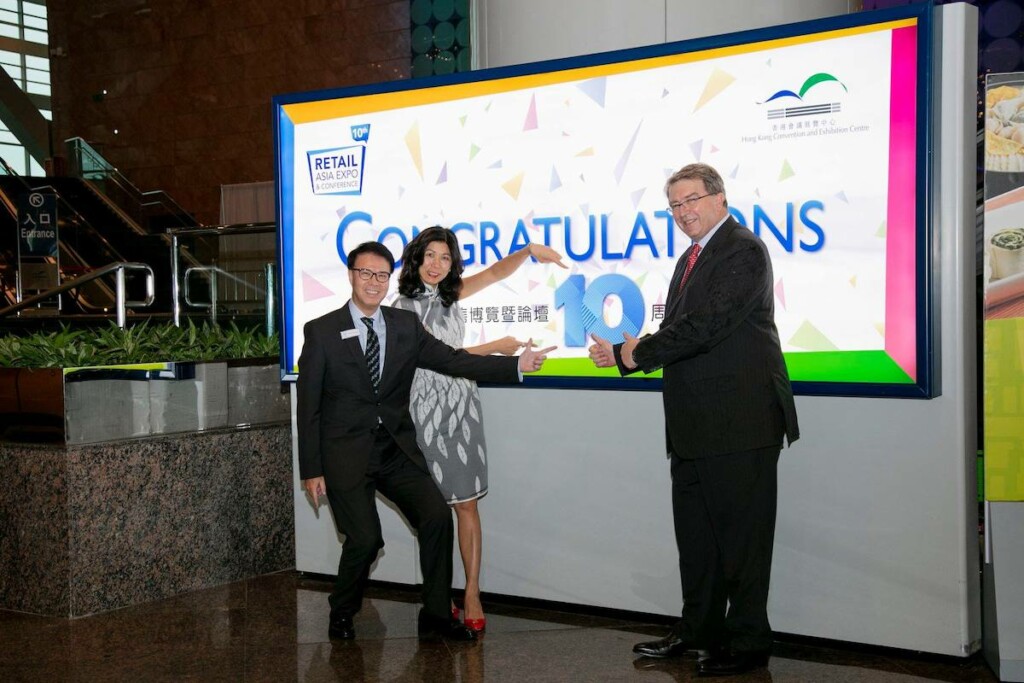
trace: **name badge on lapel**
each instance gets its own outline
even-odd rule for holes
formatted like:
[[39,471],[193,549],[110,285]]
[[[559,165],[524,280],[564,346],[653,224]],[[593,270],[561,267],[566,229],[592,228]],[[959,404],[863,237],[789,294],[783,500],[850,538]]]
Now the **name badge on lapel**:
[[342,330],[340,333],[342,340],[349,339],[354,337],[358,337],[358,330],[353,328],[354,329]]

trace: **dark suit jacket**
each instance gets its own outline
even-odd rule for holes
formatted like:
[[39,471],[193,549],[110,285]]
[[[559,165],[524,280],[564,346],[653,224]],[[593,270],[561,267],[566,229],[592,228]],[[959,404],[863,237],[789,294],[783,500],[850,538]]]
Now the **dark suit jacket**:
[[[639,369],[648,372],[663,368],[663,397],[669,450],[684,458],[698,458],[779,445],[784,433],[790,443],[798,438],[799,432],[791,387],[774,321],[774,286],[771,263],[766,247],[758,237],[729,217],[703,249],[683,290],[678,290],[687,254],[680,256],[666,303],[665,317],[658,331],[641,339],[633,355]],[[621,361],[619,344],[614,348],[621,373],[629,373]]]
[[409,410],[411,384],[417,367],[481,381],[510,383],[518,381],[518,359],[514,357],[476,356],[447,346],[428,333],[414,312],[387,307],[381,307],[387,329],[383,368],[378,396],[374,393],[364,355],[357,336],[342,340],[341,331],[355,328],[347,305],[310,322],[304,326],[304,343],[299,362],[297,414],[300,476],[303,480],[324,475],[328,487],[344,491],[356,486],[365,474],[378,421],[390,433],[404,453],[427,473],[427,466],[416,441],[416,432]]

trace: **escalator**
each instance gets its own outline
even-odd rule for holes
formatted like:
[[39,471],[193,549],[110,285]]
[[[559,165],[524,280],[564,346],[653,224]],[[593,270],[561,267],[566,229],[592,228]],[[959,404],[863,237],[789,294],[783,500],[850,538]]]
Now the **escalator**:
[[[116,247],[79,211],[58,192],[58,217],[60,268],[61,280],[72,279],[110,263],[126,260],[121,249]],[[22,195],[33,190],[56,191],[48,178],[23,178],[9,175],[0,177],[0,265],[0,276],[7,304],[15,302],[15,271],[17,267],[18,239],[18,208]],[[110,310],[114,301],[114,293],[107,283],[95,281],[74,292],[63,301],[75,304],[76,313],[95,313]],[[162,252],[165,265],[168,258],[166,249]],[[94,219],[102,220],[102,214],[94,214]],[[128,247],[122,238],[119,244]]]
[[[147,263],[153,270],[156,289],[151,313],[170,314],[173,308],[171,241],[166,229],[201,227],[194,218],[162,191],[141,192],[83,140],[74,138],[67,141],[75,177],[20,177],[0,158],[0,165],[9,175],[0,175],[0,249],[0,287],[9,303],[13,302],[18,242],[18,206],[25,194],[32,191],[52,192],[57,198],[61,280],[66,281],[111,263],[129,261]],[[218,239],[201,239],[191,250],[183,247],[177,255],[184,268],[217,261]],[[113,295],[107,284],[100,284],[97,291],[76,292],[75,302],[84,313],[109,310]]]
[[[74,207],[78,219],[100,231],[104,240],[122,257],[116,260],[136,261],[146,263],[153,269],[156,282],[156,300],[151,310],[165,313],[171,309],[171,299],[170,242],[164,233],[150,233],[125,211],[116,205],[90,182],[80,178],[54,177],[39,180],[51,185],[69,207]],[[74,237],[79,241],[72,245],[78,250],[82,242],[95,241],[96,231],[75,230]],[[104,265],[110,261],[93,261],[83,253],[88,262],[96,266]]]

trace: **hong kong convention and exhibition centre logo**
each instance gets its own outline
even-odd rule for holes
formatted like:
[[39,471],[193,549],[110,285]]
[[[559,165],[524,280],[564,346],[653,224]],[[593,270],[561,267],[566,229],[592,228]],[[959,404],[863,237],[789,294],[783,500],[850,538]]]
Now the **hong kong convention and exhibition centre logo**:
[[840,101],[816,101],[808,95],[830,92],[835,94],[836,88],[829,89],[818,87],[823,84],[834,83],[842,88],[843,94],[848,92],[846,86],[833,75],[825,72],[819,72],[807,78],[797,91],[786,89],[779,90],[758,104],[765,105],[772,103],[784,106],[771,107],[767,108],[767,119],[772,120],[829,115],[840,112],[843,108]]

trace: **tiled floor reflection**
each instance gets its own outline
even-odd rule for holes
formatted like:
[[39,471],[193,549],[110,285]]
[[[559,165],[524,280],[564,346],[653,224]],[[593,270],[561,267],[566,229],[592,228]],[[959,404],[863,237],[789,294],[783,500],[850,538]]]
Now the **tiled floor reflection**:
[[[651,624],[488,603],[488,631],[479,643],[420,642],[416,636],[417,604],[413,593],[377,587],[356,619],[357,640],[332,643],[327,636],[327,583],[288,572],[253,579],[141,606],[72,621],[0,611],[0,681],[303,681],[433,681],[450,682],[515,681],[687,681],[696,679],[693,661],[635,659],[631,645],[649,635],[661,635],[665,628]],[[767,672],[727,680],[768,682],[860,682],[907,683],[923,681],[978,682],[997,681],[978,656],[965,661],[853,649],[837,649],[786,641],[777,644]]]

